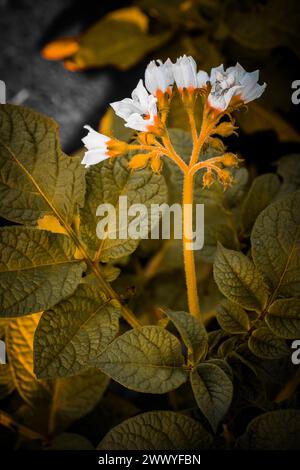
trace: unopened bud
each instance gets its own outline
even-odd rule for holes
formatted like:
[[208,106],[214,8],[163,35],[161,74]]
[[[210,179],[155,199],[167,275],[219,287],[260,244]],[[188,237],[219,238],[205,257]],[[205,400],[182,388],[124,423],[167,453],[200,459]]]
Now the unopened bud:
[[235,130],[239,128],[232,123],[233,122],[229,122],[225,121],[227,122],[223,122],[216,127],[214,131],[214,133],[219,135],[223,137],[227,137],[233,134],[233,133],[237,134]]
[[223,156],[222,160],[222,164],[226,167],[234,167],[238,166],[239,162],[239,160],[237,156],[235,154],[231,153],[225,153]]
[[207,139],[208,146],[209,146],[214,149],[218,151],[223,153],[225,150],[225,146],[221,139],[217,138],[209,137],[211,138]]
[[230,172],[226,170],[220,170],[218,173],[218,177],[219,181],[223,184],[225,188],[227,188],[232,185],[233,179],[233,178]]
[[204,174],[203,179],[203,186],[204,188],[208,188],[213,184],[214,180],[213,174],[212,174],[211,170],[209,170]]
[[151,159],[151,167],[154,173],[160,173],[162,165],[161,159],[160,155],[156,155],[152,158]]
[[136,169],[143,168],[147,163],[150,157],[150,155],[149,153],[146,153],[142,154],[137,154],[132,157],[128,164],[128,166],[132,169]]

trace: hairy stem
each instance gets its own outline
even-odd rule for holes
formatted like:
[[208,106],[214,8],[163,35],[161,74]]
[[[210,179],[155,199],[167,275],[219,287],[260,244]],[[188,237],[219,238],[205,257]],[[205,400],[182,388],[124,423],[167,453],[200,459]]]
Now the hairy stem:
[[188,303],[190,313],[196,317],[200,317],[200,309],[198,295],[197,283],[195,266],[194,253],[190,246],[191,242],[189,235],[192,231],[192,211],[188,208],[192,208],[193,200],[193,175],[185,171],[183,189],[183,249],[185,273],[186,279]]

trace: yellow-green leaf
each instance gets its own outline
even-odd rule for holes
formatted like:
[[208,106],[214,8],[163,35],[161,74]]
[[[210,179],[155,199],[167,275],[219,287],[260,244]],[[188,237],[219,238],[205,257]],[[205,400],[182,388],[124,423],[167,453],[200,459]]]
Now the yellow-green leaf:
[[33,223],[45,215],[51,215],[71,223],[77,207],[83,204],[85,187],[84,170],[78,157],[69,157],[62,152],[59,141],[58,126],[53,120],[22,106],[0,105],[0,196],[1,202],[0,215],[15,222],[22,223]]
[[180,343],[176,337],[164,329],[158,326],[144,326],[137,329],[133,329],[120,336],[111,343],[102,354],[98,361],[98,365],[102,371],[118,382],[130,389],[147,393],[164,393],[177,388],[187,380],[188,372],[184,365],[184,359],[181,351],[181,347]]
[[238,439],[238,447],[251,450],[251,449],[260,450],[298,450],[300,445],[300,410],[294,409],[269,411],[253,419],[248,426],[246,432]]
[[153,412],[144,413],[125,421],[111,430],[100,443],[97,448],[101,450],[156,450],[205,449],[211,446],[213,440],[211,435],[204,429],[200,423],[193,419],[184,415],[170,411],[151,411]]
[[232,383],[227,374],[221,368],[214,364],[210,363],[201,363],[191,373],[190,379],[194,395],[199,408],[210,424],[215,433],[218,426],[227,412],[232,399],[233,389]]
[[281,158],[278,162],[277,169],[277,173],[282,177],[283,181],[280,192],[283,194],[296,191],[300,189],[300,154],[289,154]]
[[142,29],[139,24],[131,21],[114,17],[107,17],[102,19],[93,25],[78,38],[79,49],[74,54],[66,60],[65,65],[69,70],[79,70],[94,67],[101,67],[111,65],[123,70],[128,69],[137,63],[147,54],[167,42],[171,35],[171,32],[167,30],[156,34],[151,34]]
[[7,328],[7,346],[9,362],[11,367],[13,380],[17,390],[22,399],[33,409],[35,413],[40,413],[45,422],[43,427],[50,433],[61,431],[67,427],[73,422],[91,411],[96,404],[101,398],[108,384],[108,377],[95,369],[90,369],[72,377],[46,381],[37,379],[33,371],[33,344],[34,334],[41,315],[40,313],[11,320]]
[[166,314],[171,321],[172,321],[179,332],[185,344],[188,349],[190,358],[193,363],[196,363],[206,355],[208,347],[208,339],[206,329],[201,321],[190,314],[183,311],[178,311],[178,312],[167,310]]
[[1,316],[15,316],[27,314],[49,308],[65,297],[73,293],[81,279],[82,273],[85,268],[85,263],[78,259],[74,259],[76,248],[69,238],[63,235],[21,226],[12,226],[0,228],[0,276]]
[[14,382],[17,390],[22,399],[32,407],[39,406],[45,406],[50,399],[52,391],[51,384],[44,381],[37,380],[33,371],[33,341],[34,333],[40,318],[42,314],[38,313],[36,314],[12,320],[8,324],[6,339],[8,356]]
[[273,203],[264,210],[259,216],[256,221],[251,234],[252,252],[253,261],[273,291],[273,300],[280,296],[293,297],[291,296],[300,297],[300,213],[299,209],[300,205],[300,190]]
[[268,310],[268,314],[266,316],[266,321],[269,327],[275,335],[285,338],[290,339],[294,339],[299,338],[300,334],[300,299],[294,298],[288,299],[279,299],[272,303]]
[[[164,179],[161,175],[154,174],[150,168],[132,171],[128,167],[128,159],[121,157],[90,168],[87,174],[87,187],[86,198],[84,207],[81,211],[81,235],[91,251],[97,251],[97,256],[100,261],[106,262],[112,259],[117,259],[130,254],[137,248],[139,241],[126,236],[125,231],[133,217],[125,217],[125,224],[121,223],[121,230],[118,223],[119,217],[119,196],[126,196],[128,206],[139,203],[144,204],[148,209],[153,204],[161,204],[167,201],[167,188]],[[116,209],[116,217],[117,227],[115,233],[111,232],[110,235],[117,238],[109,238],[102,240],[97,237],[96,231],[97,223],[102,219],[96,215],[97,207],[101,204],[112,204]]]
[[214,268],[214,278],[221,292],[230,300],[249,310],[261,311],[266,305],[268,298],[268,291],[262,279],[251,260],[240,252],[226,249],[219,244],[215,259]]
[[279,191],[280,185],[280,181],[277,175],[269,173],[259,176],[253,181],[250,189],[243,203],[242,208],[242,222],[244,230],[246,234],[250,234],[253,225],[255,221],[258,216],[272,201],[275,197]]
[[43,313],[35,334],[34,348],[35,372],[39,378],[62,377],[77,374],[80,370],[93,366],[104,349],[115,337],[118,332],[119,322],[119,312],[110,300],[96,286],[85,284],[80,284],[73,295],[55,305],[55,307]]
[[90,412],[101,399],[109,383],[109,378],[98,370],[94,369],[89,369],[71,377],[61,378],[54,380],[51,400],[49,404],[49,432],[52,434],[67,428],[73,422]]
[[247,332],[250,327],[250,323],[249,318],[244,309],[238,305],[225,299],[223,300],[218,308],[217,318],[218,322],[223,330],[230,333],[234,334],[238,334]]
[[276,336],[266,327],[260,327],[254,331],[248,341],[249,348],[253,354],[261,358],[266,359],[277,359],[285,356],[289,354],[289,349],[286,343],[286,341]]

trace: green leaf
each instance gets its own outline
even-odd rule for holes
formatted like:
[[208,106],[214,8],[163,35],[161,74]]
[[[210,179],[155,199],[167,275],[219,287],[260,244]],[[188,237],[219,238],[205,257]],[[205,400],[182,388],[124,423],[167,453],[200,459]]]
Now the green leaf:
[[141,414],[125,421],[111,430],[98,445],[98,450],[166,450],[194,449],[197,448],[202,450],[211,446],[212,442],[212,437],[196,420],[178,413],[170,411],[155,411]]
[[27,314],[49,308],[66,296],[71,295],[80,281],[85,265],[81,260],[75,259],[75,246],[66,236],[52,233],[47,231],[41,231],[31,228],[11,226],[0,228],[0,291],[2,307],[0,312],[4,316],[15,316]]
[[280,194],[283,194],[296,191],[296,190],[300,189],[300,154],[290,154],[280,158],[277,165],[277,171],[278,175],[280,175],[283,180],[282,186],[281,187]]
[[12,373],[13,380],[18,393],[25,402],[32,407],[45,407],[50,399],[52,391],[51,384],[45,381],[37,381],[33,369],[33,339],[34,333],[40,318],[42,314],[38,313],[36,314],[11,320],[7,327],[6,341],[8,358]]
[[66,67],[72,70],[78,70],[94,67],[101,67],[111,65],[123,70],[127,70],[137,63],[147,54],[167,42],[171,35],[171,31],[166,30],[157,34],[149,34],[133,22],[107,18],[103,18],[92,26],[79,37],[79,49],[66,63]]
[[188,349],[190,359],[193,364],[197,363],[206,355],[208,347],[208,338],[206,330],[202,322],[190,314],[182,311],[176,312],[168,310],[165,313],[171,321],[172,321],[179,332],[185,344]]
[[56,304],[54,308],[43,313],[35,334],[34,346],[35,372],[39,378],[62,377],[75,374],[84,368],[91,367],[97,360],[104,349],[117,335],[119,326],[119,311],[108,298],[95,285],[80,284],[72,296]]
[[49,434],[56,433],[65,429],[73,422],[77,420],[91,411],[101,399],[109,383],[109,378],[96,369],[89,369],[71,377],[57,379],[53,383],[53,387],[51,400],[49,404]]
[[250,327],[250,323],[249,318],[244,309],[238,305],[231,302],[227,300],[223,300],[220,305],[218,309],[217,318],[218,322],[223,330],[230,333],[234,334],[238,334],[247,332]]
[[[215,258],[218,242],[227,248],[231,248],[233,249],[237,247],[234,231],[228,225],[215,223],[211,225],[205,225],[205,236],[204,245],[200,252],[200,256],[205,262],[209,263],[213,263]],[[207,205],[204,209],[206,210]]]
[[219,357],[220,356],[226,358],[232,354],[233,350],[235,350],[240,342],[240,338],[237,336],[232,336],[227,339],[224,340],[220,345],[217,352]]
[[254,331],[248,341],[248,345],[253,354],[259,357],[266,359],[277,359],[285,356],[289,354],[289,349],[286,344],[285,340],[281,339],[276,336],[266,327],[260,327]]
[[285,338],[290,339],[295,339],[299,337],[300,333],[300,299],[291,298],[289,299],[280,299],[273,302],[269,308],[265,319],[269,327],[275,335]]
[[295,410],[290,409],[288,410],[278,410],[265,413],[257,417],[250,422],[245,433],[238,439],[238,447],[241,447],[245,449],[278,450],[299,450],[300,442],[300,410],[295,409]]
[[233,389],[232,383],[228,376],[221,368],[214,364],[210,363],[201,363],[191,373],[190,379],[194,395],[198,406],[203,414],[209,422],[215,433],[219,424],[222,420],[227,412],[232,399]]
[[85,188],[84,169],[80,162],[80,158],[69,157],[61,151],[57,124],[53,120],[22,106],[0,105],[0,196],[1,202],[0,215],[9,220],[20,223],[34,223],[41,217],[48,215],[62,217],[66,222],[71,222],[78,205],[82,207]]
[[257,268],[262,274],[269,285],[273,290],[272,296],[273,300],[280,296],[293,297],[291,296],[300,297],[300,213],[299,209],[300,203],[300,190],[273,203],[262,212],[257,219],[251,234],[252,250],[252,254],[253,260]]
[[113,341],[102,354],[98,361],[98,365],[102,371],[118,382],[130,389],[147,393],[164,393],[177,388],[187,380],[188,373],[184,365],[184,359],[181,352],[181,346],[176,337],[161,327],[155,326],[145,326],[140,328],[130,330]]
[[210,359],[205,362],[207,364],[212,364],[217,366],[218,367],[223,370],[223,371],[228,377],[232,382],[234,377],[233,374],[233,372],[231,367],[225,359],[222,359],[216,358],[214,359]]
[[[97,223],[100,219],[96,215],[97,207],[101,204],[111,204],[116,208],[117,216],[117,223],[119,216],[119,196],[126,196],[128,207],[133,204],[144,204],[146,208],[150,208],[152,204],[161,204],[167,201],[167,188],[162,175],[154,174],[150,168],[133,171],[128,168],[128,158],[119,158],[91,167],[86,175],[87,187],[85,205],[81,212],[81,234],[85,242],[92,251],[98,251],[98,259],[104,263],[112,259],[117,259],[130,254],[137,248],[139,241],[126,237],[123,226],[114,234],[116,239],[109,238],[102,240],[97,237],[96,230]],[[133,217],[129,217],[126,221],[126,229]]]
[[249,234],[256,219],[261,212],[270,204],[277,194],[279,190],[280,186],[280,181],[277,175],[269,173],[271,174],[267,174],[261,175],[255,178],[245,199],[243,202],[241,215],[242,219],[242,222],[245,234]]
[[241,253],[236,251],[230,250],[223,247],[219,243],[216,255],[214,266],[214,278],[221,292],[230,300],[249,310],[261,311],[266,305],[268,297],[267,289],[264,283],[251,260]]
[[42,314],[36,314],[11,320],[7,328],[7,337],[6,335],[8,357],[12,372],[13,381],[18,392],[22,399],[33,409],[35,414],[40,414],[46,422],[44,426],[50,434],[60,431],[67,427],[73,422],[91,411],[101,398],[108,384],[109,379],[97,369],[90,369],[72,377],[57,379],[53,381],[37,380],[33,370],[33,341],[35,330]]

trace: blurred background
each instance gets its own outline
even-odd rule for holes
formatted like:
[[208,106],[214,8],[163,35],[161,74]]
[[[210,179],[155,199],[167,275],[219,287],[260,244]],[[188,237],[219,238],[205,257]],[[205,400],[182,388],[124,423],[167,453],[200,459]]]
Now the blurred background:
[[[299,1],[295,0],[186,0],[138,0],[134,1],[100,0],[40,0],[36,2],[29,0],[0,0],[0,78],[7,83],[7,102],[25,105],[52,117],[59,123],[63,148],[67,152],[73,152],[81,146],[82,126],[87,123],[97,128],[100,120],[111,102],[130,95],[150,59],[169,56],[173,59],[184,53],[193,55],[201,68],[207,69],[222,63],[231,65],[238,61],[248,70],[261,69],[261,80],[268,83],[267,91],[259,102],[246,112],[240,112],[241,139],[232,138],[231,148],[241,153],[249,165],[254,162],[257,172],[269,171],[274,161],[281,155],[297,151],[300,146],[300,107],[291,103],[292,82],[300,77]],[[126,8],[123,12],[110,17],[113,11]]]

